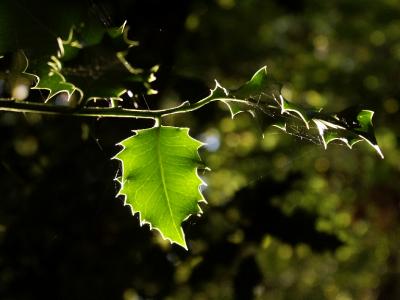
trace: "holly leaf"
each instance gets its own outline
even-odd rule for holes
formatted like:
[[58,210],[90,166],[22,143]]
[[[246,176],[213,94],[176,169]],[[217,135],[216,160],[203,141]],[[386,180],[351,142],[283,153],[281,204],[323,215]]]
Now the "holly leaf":
[[281,84],[272,79],[268,74],[266,65],[257,71],[251,78],[251,79],[239,88],[230,92],[230,94],[239,99],[246,98],[251,98],[255,100],[259,99],[260,96],[272,98],[280,94]]
[[77,97],[76,103],[86,104],[89,100],[104,99],[122,101],[121,96],[130,89],[140,90],[148,94],[156,93],[150,86],[150,82],[154,80],[155,68],[147,71],[133,67],[125,58],[130,48],[138,44],[128,39],[126,23],[116,28],[106,29],[89,26],[78,28],[72,28],[66,41],[58,37],[59,48],[56,55],[43,59],[32,61],[29,72],[37,76],[37,83],[34,89],[44,89],[49,91],[46,101],[63,92],[69,101],[74,92]]
[[181,224],[192,214],[198,214],[202,212],[198,205],[199,201],[205,201],[199,189],[202,182],[197,173],[197,169],[201,163],[198,150],[202,143],[190,137],[188,133],[188,128],[162,126],[135,131],[136,135],[128,138],[120,143],[124,149],[114,157],[122,162],[122,175],[119,179],[121,186],[119,194],[125,196],[125,204],[131,206],[133,213],[139,213],[141,225],[146,224],[160,232],[162,237],[187,249],[184,233]]
[[351,107],[332,116],[326,115],[319,113],[314,113],[313,121],[317,127],[325,148],[331,142],[337,140],[344,142],[349,148],[352,148],[354,144],[364,140],[375,149],[376,152],[383,158],[384,158],[383,154],[379,147],[375,137],[372,121],[372,119],[374,112],[370,110],[366,110],[355,107]]
[[[248,112],[254,116],[255,116],[257,103],[264,102],[268,99],[272,99],[280,94],[281,85],[267,76],[267,67],[265,66],[257,71],[252,77],[252,78],[243,85],[237,89],[231,90],[225,88],[220,85],[218,81],[216,81],[216,85],[214,89],[211,90],[209,97],[218,99],[227,105],[231,113],[232,119],[238,114],[242,112]],[[234,100],[241,100],[242,98],[243,102],[239,102]]]
[[77,91],[79,94],[79,101],[83,95],[81,90],[77,88],[74,84],[66,81],[65,77],[61,74],[62,65],[60,61],[56,56],[52,56],[48,62],[46,59],[39,59],[31,62],[30,71],[36,78],[36,84],[33,89],[43,90],[47,90],[49,92],[45,98],[45,102],[52,98],[56,95],[63,93],[67,94],[67,102],[71,98],[72,94]]
[[361,141],[367,141],[383,159],[383,155],[378,145],[376,140],[372,123],[373,111],[354,107],[349,108],[341,112],[332,114],[323,112],[321,109],[309,108],[292,102],[284,98],[280,92],[281,86],[267,76],[267,70],[265,66],[256,72],[249,81],[239,88],[234,90],[230,90],[223,87],[217,82],[215,87],[207,98],[213,101],[221,101],[227,105],[231,113],[232,118],[240,112],[248,112],[257,119],[263,121],[267,117],[270,119],[268,123],[281,129],[286,132],[290,133],[290,128],[301,128],[297,123],[301,122],[307,131],[312,135],[312,129],[316,128],[320,139],[325,148],[333,141],[341,141],[350,148],[355,144]]

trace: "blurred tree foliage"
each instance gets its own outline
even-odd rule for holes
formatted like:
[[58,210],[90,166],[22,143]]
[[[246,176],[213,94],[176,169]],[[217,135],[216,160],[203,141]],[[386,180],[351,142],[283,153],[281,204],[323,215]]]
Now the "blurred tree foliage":
[[108,159],[118,151],[114,144],[130,134],[130,129],[150,126],[146,121],[80,119],[6,113],[0,113],[0,299],[25,299],[293,299],[400,299],[400,179],[399,124],[400,2],[395,0],[285,1],[230,0],[186,1],[89,1],[78,4],[62,1],[56,3],[17,0],[0,5],[0,47],[24,48],[38,55],[53,50],[55,37],[67,34],[71,24],[89,19],[107,26],[120,25],[126,18],[130,27],[129,38],[140,41],[140,46],[130,52],[128,60],[139,67],[161,66],[155,87],[160,93],[136,99],[140,108],[172,105],[177,101],[199,99],[207,94],[214,78],[218,78],[228,86],[236,86],[244,81],[260,66],[267,65],[275,78],[283,84],[283,93],[288,99],[336,111],[351,105],[363,104],[376,112],[377,138],[386,157],[382,162],[369,148],[359,145],[352,152],[339,144],[326,150],[300,128],[297,137],[288,136],[245,113],[233,121],[224,107],[210,107],[189,115],[173,116],[169,124],[190,126],[196,136],[210,144],[201,155],[213,171],[201,174],[209,186],[204,191],[209,202],[202,218],[191,218],[185,225],[189,248],[188,252],[164,242],[155,234],[138,226],[138,222],[120,199],[114,199],[118,187],[112,182],[119,164]]

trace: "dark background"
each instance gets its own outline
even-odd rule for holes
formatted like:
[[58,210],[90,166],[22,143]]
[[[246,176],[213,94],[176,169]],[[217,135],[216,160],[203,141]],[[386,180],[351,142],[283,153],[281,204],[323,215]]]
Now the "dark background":
[[22,48],[29,54],[38,55],[56,48],[55,37],[67,35],[71,24],[88,20],[112,27],[128,21],[130,38],[140,41],[140,46],[131,50],[127,59],[135,66],[147,68],[159,63],[160,68],[154,88],[160,92],[156,95],[142,97],[136,101],[140,108],[170,106],[185,100],[194,101],[206,95],[216,77],[225,87],[237,87],[264,65],[283,86],[282,94],[295,102],[334,111],[360,104],[376,112],[374,120],[378,141],[385,155],[383,161],[365,144],[360,143],[351,150],[342,145],[332,145],[326,150],[301,127],[298,133],[301,138],[287,135],[244,113],[232,121],[226,108],[214,103],[192,114],[168,118],[167,124],[190,127],[193,136],[206,141],[213,139],[220,142],[218,149],[201,149],[202,158],[212,170],[201,175],[209,185],[204,192],[208,203],[201,218],[191,217],[184,225],[189,251],[168,244],[146,226],[141,229],[138,220],[116,195],[119,188],[114,180],[120,165],[110,159],[120,149],[114,145],[131,134],[131,130],[152,126],[152,122],[111,119],[83,119],[0,112],[0,299],[342,299],[400,299],[399,227],[400,213],[399,160],[400,3],[394,0],[372,1],[267,1],[245,0],[185,1],[113,1],[51,2],[17,0],[0,4],[0,49],[16,50]]

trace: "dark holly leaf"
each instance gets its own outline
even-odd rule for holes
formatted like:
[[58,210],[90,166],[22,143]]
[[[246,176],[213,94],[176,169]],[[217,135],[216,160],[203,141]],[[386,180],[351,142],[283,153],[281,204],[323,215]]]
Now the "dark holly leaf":
[[372,122],[373,111],[353,107],[336,114],[328,114],[317,109],[304,107],[287,100],[280,93],[280,86],[272,80],[268,79],[265,66],[254,74],[252,78],[241,87],[231,91],[223,87],[217,82],[215,87],[207,98],[217,101],[221,101],[228,105],[231,112],[232,117],[241,112],[248,111],[254,116],[260,119],[268,117],[270,120],[269,124],[277,127],[289,133],[290,128],[299,128],[299,125],[291,126],[293,122],[301,121],[306,130],[309,131],[313,125],[317,128],[321,140],[325,148],[331,141],[338,140],[344,142],[350,149],[356,143],[363,140],[368,142],[383,159],[383,155],[377,143],[374,133]]
[[157,67],[147,71],[135,68],[124,58],[131,47],[138,44],[127,39],[127,29],[125,22],[121,27],[108,29],[100,29],[95,26],[73,28],[65,41],[58,37],[59,48],[57,54],[52,56],[48,59],[41,59],[32,62],[29,71],[37,76],[37,84],[34,89],[44,89],[49,91],[46,101],[58,94],[65,95],[68,102],[74,93],[77,98],[75,102],[85,105],[89,100],[104,99],[111,101],[122,100],[120,96],[130,89],[137,91],[138,87],[148,94],[156,93],[150,86],[150,82],[154,80]]

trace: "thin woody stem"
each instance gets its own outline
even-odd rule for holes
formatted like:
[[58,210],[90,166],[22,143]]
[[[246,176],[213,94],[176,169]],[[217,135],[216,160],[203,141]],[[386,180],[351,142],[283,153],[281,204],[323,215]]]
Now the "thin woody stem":
[[242,103],[251,105],[251,102],[244,100],[232,98],[213,98],[211,95],[192,104],[186,101],[179,105],[171,108],[156,110],[149,110],[127,109],[119,107],[102,108],[100,107],[89,107],[77,108],[65,106],[61,106],[42,103],[25,102],[12,100],[7,100],[0,99],[0,111],[23,112],[56,115],[63,115],[89,117],[103,117],[126,118],[158,119],[169,115],[194,111],[210,103],[218,100],[222,101]]

